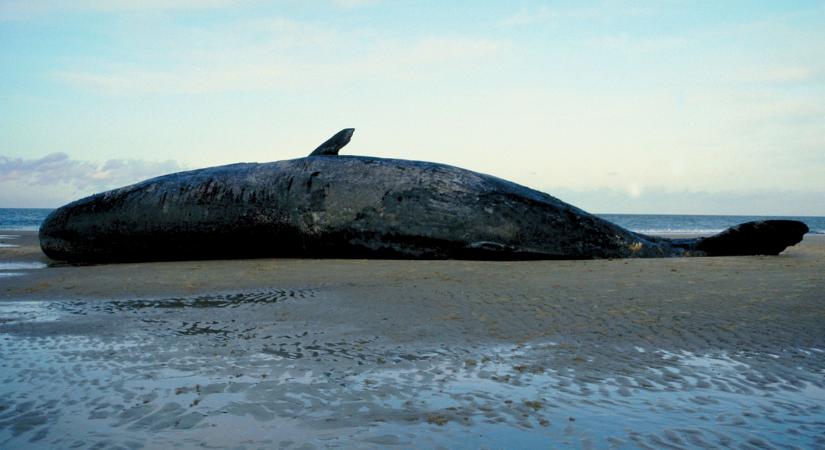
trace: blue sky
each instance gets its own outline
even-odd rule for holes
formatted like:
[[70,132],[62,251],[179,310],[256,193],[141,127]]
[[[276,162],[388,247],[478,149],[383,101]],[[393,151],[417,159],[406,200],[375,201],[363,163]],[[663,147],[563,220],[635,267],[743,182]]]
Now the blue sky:
[[523,2],[335,0],[108,0],[0,0],[0,207],[56,206],[79,197],[171,171],[244,161],[269,161],[303,156],[339,128],[356,127],[356,135],[345,153],[439,161],[499,176],[548,192],[593,212],[825,215],[825,1],[792,1]]

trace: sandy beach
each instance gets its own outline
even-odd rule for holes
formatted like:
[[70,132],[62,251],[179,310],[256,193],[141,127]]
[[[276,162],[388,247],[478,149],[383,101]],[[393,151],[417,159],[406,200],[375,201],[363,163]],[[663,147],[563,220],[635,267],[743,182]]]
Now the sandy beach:
[[269,259],[71,266],[55,264],[40,252],[35,231],[3,231],[0,239],[0,448],[320,448],[333,447],[556,448],[560,447],[667,448],[825,448],[825,236],[811,235],[779,256],[523,262]]

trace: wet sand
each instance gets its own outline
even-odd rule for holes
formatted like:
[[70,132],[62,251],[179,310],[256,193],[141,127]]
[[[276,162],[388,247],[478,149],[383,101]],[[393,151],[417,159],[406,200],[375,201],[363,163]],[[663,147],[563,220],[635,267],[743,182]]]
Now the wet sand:
[[225,448],[425,447],[466,448],[581,447],[718,448],[825,448],[825,236],[810,236],[778,257],[748,257],[534,262],[310,260],[273,259],[47,267],[33,232],[0,231],[0,448],[134,448],[138,447]]

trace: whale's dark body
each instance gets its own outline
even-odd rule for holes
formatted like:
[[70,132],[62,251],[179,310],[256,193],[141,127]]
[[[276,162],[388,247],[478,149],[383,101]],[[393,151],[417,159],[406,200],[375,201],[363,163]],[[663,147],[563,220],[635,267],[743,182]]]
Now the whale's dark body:
[[455,258],[484,259],[565,259],[762,254],[776,254],[801,240],[808,227],[796,221],[771,221],[746,223],[709,239],[671,240],[637,234],[578,209],[551,196],[502,179],[446,165],[427,162],[337,155],[337,150],[349,140],[349,134],[331,150],[322,145],[311,157],[260,164],[242,163],[166,175],[78,200],[54,211],[40,227],[41,248],[50,258],[75,262],[139,261],[277,256],[290,257]]

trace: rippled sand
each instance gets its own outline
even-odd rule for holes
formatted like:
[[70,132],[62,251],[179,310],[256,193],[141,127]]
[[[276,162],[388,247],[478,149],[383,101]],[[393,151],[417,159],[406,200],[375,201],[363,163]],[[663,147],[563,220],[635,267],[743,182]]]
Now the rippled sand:
[[457,448],[592,447],[809,448],[825,445],[825,239],[814,235],[780,256],[646,260],[524,262],[279,260],[214,261],[47,268],[31,233],[0,232],[3,243],[17,246],[0,248],[0,275],[0,297],[0,448],[135,447],[279,448],[415,446]]

